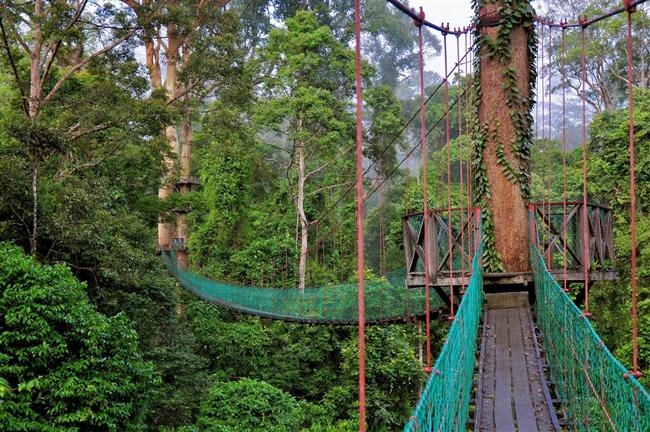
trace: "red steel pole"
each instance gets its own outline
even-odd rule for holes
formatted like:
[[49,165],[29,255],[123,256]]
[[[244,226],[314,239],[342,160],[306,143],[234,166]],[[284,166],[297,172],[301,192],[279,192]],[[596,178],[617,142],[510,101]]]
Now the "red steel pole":
[[357,218],[356,222],[357,234],[357,255],[358,289],[358,319],[359,333],[358,337],[359,349],[359,432],[365,432],[366,428],[365,378],[365,303],[364,246],[363,213],[364,208],[363,199],[363,138],[362,115],[362,90],[361,69],[360,4],[360,0],[355,0],[354,4],[355,26],[355,68],[356,90],[356,184]]

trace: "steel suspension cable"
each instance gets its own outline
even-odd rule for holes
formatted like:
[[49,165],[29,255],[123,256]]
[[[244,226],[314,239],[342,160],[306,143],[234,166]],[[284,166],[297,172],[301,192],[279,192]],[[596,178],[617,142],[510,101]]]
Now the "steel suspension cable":
[[[366,194],[364,198],[364,203],[387,181],[396,173],[399,169],[414,153],[418,149],[422,142],[421,140],[412,147],[382,180],[372,187]],[[439,126],[444,119],[444,113],[432,126],[427,129],[426,135],[427,137],[432,133],[435,128]],[[308,252],[312,251],[316,247],[323,241],[331,237],[330,235],[325,235],[315,239],[315,245],[308,249]],[[459,97],[451,103],[449,109],[455,108],[456,104],[459,103],[460,98],[465,97],[465,91],[459,95]],[[344,216],[344,219],[336,224],[333,228],[335,229],[341,227],[347,219]]]
[[[466,111],[465,115],[466,125],[466,132],[471,134],[470,123],[471,110],[470,103],[470,91],[469,93],[470,80],[468,80],[471,61],[471,54],[470,56],[469,62],[465,62],[465,88],[466,96],[465,101]],[[466,167],[467,177],[466,183],[467,193],[467,212],[468,218],[471,217],[471,207],[472,203],[471,188],[472,177],[471,176],[471,156],[472,152],[471,147],[471,139],[470,137],[467,153]],[[468,255],[472,258],[472,240],[473,230],[469,229],[468,232]],[[468,33],[464,33],[464,48],[467,53],[468,47]]]
[[562,26],[561,30],[562,46],[562,68],[561,72],[562,80],[561,84],[562,88],[562,116],[563,120],[562,131],[562,154],[563,176],[563,226],[562,230],[563,238],[563,290],[568,293],[567,269],[568,271],[567,242],[567,165],[566,161],[567,147],[567,138],[566,134],[567,130],[566,121],[566,52],[565,39],[566,27]]
[[358,287],[358,323],[359,329],[358,333],[359,353],[359,432],[365,432],[366,426],[365,381],[365,301],[364,250],[363,211],[364,207],[363,196],[363,136],[362,113],[362,91],[361,68],[361,29],[360,0],[354,0],[355,31],[355,73],[356,99],[356,190],[357,212],[356,228]]
[[[461,281],[460,294],[464,294],[464,287],[463,278],[465,273],[464,258],[465,249],[464,228],[464,221],[462,197],[463,187],[463,167],[464,163],[462,137],[462,104],[458,103],[458,158],[459,180],[458,207],[460,208],[461,250]],[[462,83],[461,79],[460,56],[460,34],[456,34],[457,63],[458,75],[458,92],[460,93]]]
[[[332,212],[338,208],[338,206],[348,194],[354,190],[356,182],[351,181],[349,185],[334,203],[334,204],[325,209],[319,220],[322,221]],[[406,129],[421,112],[419,107],[395,135],[391,141],[379,153],[380,157],[383,156]],[[444,80],[439,82],[437,86],[427,97],[425,101],[426,106],[431,100],[444,85]],[[376,163],[376,160],[370,163],[363,173],[364,177],[367,175]],[[398,170],[394,169],[380,182],[377,184],[382,185]],[[328,235],[320,236],[314,244],[317,246],[325,239],[330,238],[329,233]],[[379,189],[373,187],[370,192],[366,197],[364,202],[375,192]],[[466,58],[473,48],[473,43],[468,52],[467,50],[461,61]],[[320,224],[315,224],[307,228],[308,232],[318,226]],[[449,73],[447,77],[455,71],[455,66]],[[403,159],[397,167],[401,166],[405,159]],[[308,253],[313,250],[313,247],[308,249]],[[427,136],[432,131],[428,130]],[[337,226],[342,226],[340,222]],[[412,151],[407,154],[410,155]]]
[[450,314],[449,321],[455,318],[454,304],[455,298],[454,294],[453,273],[453,244],[452,221],[451,185],[451,159],[450,136],[449,101],[448,61],[447,40],[447,32],[443,33],[443,48],[445,79],[444,104],[446,113],[445,116],[445,136],[447,151],[447,188],[448,210],[448,243],[449,265],[449,280]]
[[548,164],[546,172],[547,180],[547,185],[546,189],[547,197],[547,214],[549,225],[549,234],[548,255],[548,268],[552,270],[553,264],[553,256],[551,248],[552,235],[551,228],[551,203],[553,200],[552,182],[553,162],[553,153],[552,149],[553,145],[553,141],[551,113],[552,79],[551,67],[552,63],[551,50],[553,46],[553,40],[552,27],[548,26],[548,74],[548,134],[547,138],[548,146],[548,154],[547,158]]
[[[395,167],[387,174],[386,179],[392,177],[403,164],[404,164],[421,144],[421,141],[409,150],[409,151]],[[444,119],[444,113],[432,126],[428,128],[426,133],[427,137],[432,133],[434,129],[440,125]],[[459,103],[461,98],[466,96],[464,91],[460,96],[449,105],[449,110],[455,108],[456,104]],[[366,195],[366,200],[375,192],[378,190],[378,186],[382,183],[378,183],[380,184],[374,187]]]
[[548,114],[548,144],[549,148],[548,157],[548,169],[547,171],[548,185],[546,189],[548,194],[548,208],[549,234],[548,263],[549,270],[553,267],[553,256],[551,248],[551,235],[552,235],[550,227],[551,221],[551,202],[553,199],[552,181],[553,163],[553,153],[552,149],[553,145],[553,124],[551,118],[551,109],[552,83],[551,65],[553,64],[553,59],[551,56],[551,52],[553,45],[553,36],[552,32],[553,28],[549,25],[548,32]]
[[428,153],[424,88],[424,65],[423,48],[422,27],[425,17],[424,11],[421,7],[418,19],[414,19],[414,23],[418,29],[419,58],[420,78],[420,104],[421,126],[420,130],[421,136],[421,158],[423,209],[424,256],[423,256],[425,287],[425,315],[426,349],[426,362],[425,371],[427,375],[431,373],[432,368],[431,363],[431,345],[430,322],[430,286],[429,255],[430,245],[428,216]]
[[583,197],[582,227],[583,259],[583,273],[585,297],[584,308],[583,314],[587,317],[591,316],[589,309],[589,276],[588,274],[591,261],[589,249],[589,238],[588,240],[589,223],[587,203],[587,137],[586,114],[586,64],[585,41],[586,18],[582,17],[579,19],[583,24],[581,27],[581,64],[582,90],[581,94],[582,102],[582,163]]
[[636,193],[635,160],[634,110],[633,89],[633,81],[634,77],[632,53],[633,44],[632,37],[632,15],[633,9],[630,0],[624,0],[627,12],[627,63],[629,112],[629,153],[630,175],[630,226],[631,248],[631,262],[632,318],[632,347],[633,363],[632,374],[637,378],[641,377],[641,372],[638,367],[637,314],[637,264],[636,209]]

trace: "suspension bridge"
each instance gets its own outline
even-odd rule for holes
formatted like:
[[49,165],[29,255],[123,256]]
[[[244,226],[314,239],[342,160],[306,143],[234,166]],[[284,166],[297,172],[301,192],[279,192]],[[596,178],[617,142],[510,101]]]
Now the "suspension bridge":
[[[252,315],[296,322],[360,325],[360,430],[365,430],[365,367],[363,338],[365,325],[425,320],[427,332],[427,381],[404,431],[625,431],[650,431],[650,395],[637,379],[640,375],[637,360],[635,197],[633,105],[632,15],[643,1],[626,0],[621,7],[592,18],[582,17],[576,22],[557,22],[531,15],[534,28],[526,27],[527,10],[517,8],[508,0],[477,5],[477,17],[471,26],[460,29],[438,26],[396,0],[388,1],[413,19],[420,32],[421,130],[420,141],[407,156],[419,147],[422,153],[423,212],[403,216],[405,270],[389,273],[379,281],[366,283],[363,274],[363,190],[361,163],[361,80],[357,79],[357,180],[358,282],[302,289],[279,289],[234,285],[211,280],[178,264],[173,249],[161,254],[171,273],[185,289],[216,305]],[[585,73],[585,30],[593,24],[619,14],[627,14],[630,172],[631,179],[633,364],[629,370],[612,355],[589,322],[589,290],[592,282],[615,279],[612,210],[587,201],[585,99],[583,95],[583,199],[567,200],[566,158],[563,162],[563,202],[553,202],[550,195],[537,202],[525,197],[528,169],[525,143],[535,138],[551,138],[552,122],[563,122],[562,154],[566,154],[566,118],[565,33],[580,31],[583,79]],[[426,127],[422,40],[422,26],[432,28],[443,36],[445,67],[444,87],[446,112],[440,120],[447,145],[448,208],[440,210],[427,208],[427,142],[432,129]],[[534,123],[543,130],[533,138],[529,97],[537,74],[522,77],[515,72],[523,65],[533,69],[536,52],[501,52],[500,41],[506,33],[527,43],[545,41],[545,30],[550,48],[554,32],[561,35],[561,52],[555,54],[562,64],[562,116],[551,117],[551,72],[548,77],[548,106],[543,91],[537,106],[543,110]],[[459,161],[460,186],[467,189],[467,202],[451,206],[449,112],[464,101],[475,106],[480,126],[472,129],[473,157]],[[475,76],[480,68],[483,89],[472,99],[467,91],[460,92],[456,101],[449,101],[449,78],[454,70],[460,75],[461,64],[474,66]],[[490,117],[491,86],[489,72],[490,60],[496,63],[506,112],[496,114],[511,121],[504,131]],[[435,362],[431,360],[429,325],[433,310],[450,319],[450,330]],[[451,35],[459,42],[464,35],[467,54],[462,58],[458,47],[455,68],[447,70],[447,37]],[[497,208],[480,197],[491,186],[492,196],[508,202]],[[357,56],[359,62],[359,25],[361,13],[358,0],[355,4]],[[515,144],[506,151],[500,137],[509,133]],[[581,285],[577,299],[569,298],[567,287]],[[504,264],[494,266],[494,249]],[[511,213],[499,222],[504,205]],[[545,67],[543,54],[537,61],[537,69]],[[458,134],[464,127],[459,114]],[[475,40],[467,49],[467,35]],[[476,162],[487,158],[487,168]],[[502,180],[491,181],[495,171]],[[516,156],[525,161],[515,167]]]

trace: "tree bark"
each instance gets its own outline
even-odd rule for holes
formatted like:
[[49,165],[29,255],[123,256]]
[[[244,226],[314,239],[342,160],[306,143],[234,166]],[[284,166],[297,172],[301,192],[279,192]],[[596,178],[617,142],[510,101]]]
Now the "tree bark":
[[[177,66],[178,59],[181,42],[176,24],[170,23],[167,27],[166,71],[165,84],[166,95],[168,100],[172,100],[176,97],[178,83]],[[174,190],[174,185],[173,180],[177,163],[176,158],[180,151],[180,146],[178,138],[178,132],[175,125],[166,126],[165,133],[171,151],[174,157],[166,157],[164,162],[166,170],[161,181],[158,195],[160,200],[166,200],[171,196]],[[170,249],[171,243],[172,223],[161,218],[158,224],[158,244],[161,249]]]
[[300,142],[297,147],[297,154],[299,171],[298,174],[298,186],[296,206],[299,218],[301,231],[300,240],[299,280],[299,285],[300,293],[303,294],[305,289],[308,246],[308,221],[304,210],[305,188],[306,175],[305,170],[305,157],[304,152],[305,148],[304,143]]
[[[28,102],[28,114],[30,121],[34,121],[39,113],[41,90],[41,77],[40,75],[42,42],[42,0],[36,0],[34,4],[33,37],[33,42],[29,53],[30,59],[30,88]],[[38,148],[32,143],[28,143],[28,154],[30,161],[31,189],[32,197],[32,230],[30,236],[30,252],[35,255],[38,245],[38,161],[37,156]]]
[[[508,105],[506,91],[502,86],[503,80],[502,70],[509,65],[514,66],[516,73],[516,85],[522,98],[529,100],[531,92],[530,85],[530,70],[531,66],[528,56],[528,32],[522,25],[518,25],[512,31],[510,46],[511,59],[510,64],[502,65],[497,57],[490,58],[487,53],[487,46],[482,46],[480,62],[480,78],[481,98],[479,106],[479,124],[488,128],[487,143],[483,153],[483,161],[486,166],[491,195],[491,207],[495,230],[496,248],[506,272],[524,272],[529,270],[529,241],[527,205],[522,195],[521,186],[504,175],[504,168],[497,156],[497,150],[500,145],[504,146],[506,160],[514,167],[527,166],[527,161],[521,161],[513,152],[513,144],[515,143],[516,129],[509,114],[511,109]],[[481,6],[479,13],[480,17],[494,17],[502,6],[501,1]],[[494,42],[500,26],[485,27],[480,30]],[[524,106],[516,109],[530,109]]]
[[[191,176],[191,162],[192,140],[191,113],[186,113],[186,118],[183,124],[183,135],[181,155],[181,179],[185,181],[180,188],[180,193],[185,194],[189,193],[191,189],[189,183],[187,183]],[[186,212],[190,209],[184,209],[177,215],[176,224],[178,237],[182,239],[185,246],[183,250],[177,252],[178,263],[181,268],[188,268],[187,244],[189,237],[189,232],[186,217]]]
[[309,224],[305,210],[305,182],[306,178],[305,173],[305,147],[304,143],[300,143],[297,148],[298,166],[298,197],[296,201],[296,206],[298,210],[298,216],[300,219],[300,262],[298,266],[298,272],[300,279],[299,285],[301,294],[304,294],[307,274],[307,261],[308,243],[307,239]]

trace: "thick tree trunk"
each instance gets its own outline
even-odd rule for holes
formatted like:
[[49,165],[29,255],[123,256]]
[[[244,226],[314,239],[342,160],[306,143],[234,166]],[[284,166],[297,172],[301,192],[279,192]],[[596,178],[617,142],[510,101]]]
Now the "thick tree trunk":
[[[190,185],[187,181],[191,175],[191,162],[192,140],[192,132],[190,114],[187,114],[183,127],[183,135],[181,154],[181,178],[184,182],[181,187],[180,194],[186,194],[190,192]],[[186,246],[189,238],[189,233],[187,224],[185,211],[190,209],[185,209],[177,215],[176,223],[177,229],[177,236],[183,240],[183,244]],[[187,249],[177,252],[178,262],[182,268],[187,268],[188,262]]]
[[[177,74],[177,64],[180,45],[180,41],[175,24],[169,24],[167,28],[168,35],[167,42],[166,59],[167,63],[166,67],[165,88],[168,100],[172,100],[176,96],[177,92],[178,79]],[[166,171],[162,179],[158,195],[161,200],[165,200],[170,197],[174,189],[174,185],[173,180],[177,161],[175,157],[165,157],[165,163]],[[158,244],[161,249],[170,249],[171,243],[172,223],[161,218],[158,225]],[[180,150],[177,128],[174,125],[166,126],[165,133],[171,151],[173,155],[178,155]]]
[[[520,185],[504,176],[504,165],[499,161],[498,152],[499,145],[503,146],[506,160],[514,167],[519,167],[522,163],[527,165],[527,161],[520,161],[513,152],[516,130],[510,115],[511,108],[507,103],[507,90],[502,85],[504,81],[502,72],[506,66],[514,66],[516,73],[516,85],[522,98],[530,99],[530,64],[528,56],[528,31],[521,24],[513,29],[510,45],[511,63],[505,65],[500,63],[498,58],[490,58],[487,54],[487,47],[483,46],[481,51],[480,78],[481,98],[479,108],[479,124],[488,128],[487,143],[483,153],[483,161],[487,169],[487,175],[491,193],[491,205],[495,230],[496,248],[506,272],[521,272],[529,270],[529,241],[527,208]],[[481,7],[479,14],[486,22],[495,17],[502,6],[500,0]],[[483,27],[482,32],[494,42],[500,27]]]

